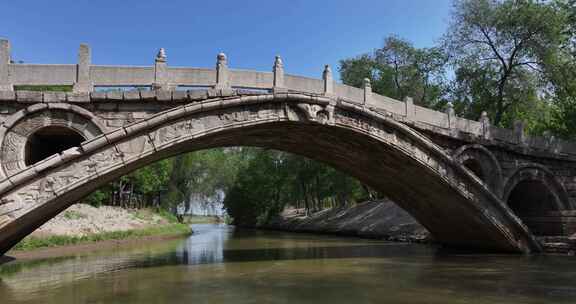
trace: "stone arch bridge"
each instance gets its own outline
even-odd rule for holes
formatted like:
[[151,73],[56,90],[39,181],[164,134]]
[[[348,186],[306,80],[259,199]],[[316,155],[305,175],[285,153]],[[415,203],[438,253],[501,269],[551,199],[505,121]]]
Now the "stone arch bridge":
[[[437,241],[448,246],[523,253],[537,252],[542,249],[536,236],[564,236],[576,232],[572,223],[576,201],[576,143],[564,142],[551,137],[528,137],[519,122],[512,131],[493,127],[485,114],[477,122],[457,117],[450,106],[442,113],[414,105],[411,99],[399,101],[373,93],[368,79],[362,89],[335,83],[327,65],[320,80],[285,74],[282,60],[277,56],[271,73],[229,69],[225,54],[218,54],[215,69],[168,67],[164,50],[160,50],[152,66],[130,67],[92,65],[89,46],[81,45],[77,65],[11,64],[9,41],[0,40],[0,253],[4,253],[39,226],[97,188],[133,170],[164,158],[195,150],[228,146],[260,146],[296,153],[331,164],[386,194],[411,214],[432,233]],[[67,85],[74,87],[72,92],[42,92],[21,90],[22,86]],[[104,90],[110,88],[138,87],[137,90]]]

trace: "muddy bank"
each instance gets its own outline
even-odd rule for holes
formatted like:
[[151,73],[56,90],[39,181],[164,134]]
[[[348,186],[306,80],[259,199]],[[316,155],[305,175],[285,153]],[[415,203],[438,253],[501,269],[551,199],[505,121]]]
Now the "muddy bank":
[[141,229],[155,226],[168,224],[167,219],[146,209],[138,210],[125,209],[118,207],[107,206],[95,207],[85,204],[75,204],[70,207],[43,225],[32,233],[31,237],[66,236],[84,236],[98,233]]
[[299,232],[323,233],[381,239],[392,241],[413,242],[431,242],[432,240],[429,232],[412,218],[409,214],[390,201],[385,200],[362,203],[350,208],[341,208],[325,210],[305,217],[301,210],[291,209],[287,210],[279,217],[274,219],[267,224],[259,228]]

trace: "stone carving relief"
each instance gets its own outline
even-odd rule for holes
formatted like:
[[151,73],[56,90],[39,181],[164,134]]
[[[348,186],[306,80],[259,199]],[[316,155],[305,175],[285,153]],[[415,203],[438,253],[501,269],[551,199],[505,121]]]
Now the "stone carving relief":
[[46,127],[53,126],[64,127],[74,131],[87,140],[102,134],[103,128],[95,122],[94,117],[87,117],[86,110],[80,113],[72,109],[68,110],[60,109],[46,109],[35,112],[26,115],[8,127],[3,138],[1,139],[0,150],[0,155],[2,159],[2,166],[0,174],[0,178],[10,176],[18,172],[26,167],[25,160],[25,149],[29,137],[39,130]]
[[331,105],[323,105],[303,103],[299,103],[295,105],[299,112],[303,114],[306,120],[323,124],[333,124],[334,120],[334,107]]

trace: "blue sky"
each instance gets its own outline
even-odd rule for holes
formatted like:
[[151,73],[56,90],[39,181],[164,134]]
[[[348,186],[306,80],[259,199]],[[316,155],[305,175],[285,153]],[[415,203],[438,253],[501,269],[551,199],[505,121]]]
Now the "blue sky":
[[276,53],[283,57],[287,73],[319,78],[324,64],[330,64],[336,72],[339,60],[368,52],[382,45],[384,37],[394,34],[407,39],[420,47],[432,46],[446,30],[452,0],[395,0],[271,1],[223,1],[178,1],[160,0],[154,1],[110,0],[43,1],[9,0],[2,4],[3,15],[0,19],[0,36],[11,41],[13,58],[28,63],[75,63],[78,46],[82,41],[92,46],[93,64],[130,65],[151,65],[158,48],[165,47],[170,66],[214,67],[216,54],[222,50],[228,55],[230,68],[270,70]]

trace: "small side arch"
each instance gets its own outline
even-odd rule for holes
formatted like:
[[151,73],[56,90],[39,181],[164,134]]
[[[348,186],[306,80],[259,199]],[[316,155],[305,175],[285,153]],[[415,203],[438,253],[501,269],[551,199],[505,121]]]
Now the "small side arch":
[[549,169],[539,164],[527,164],[518,168],[507,180],[505,185],[503,198],[509,207],[530,229],[534,235],[562,235],[564,231],[561,223],[552,222],[544,220],[550,213],[572,209],[567,192],[563,186]]
[[502,170],[499,163],[494,155],[487,149],[483,146],[478,144],[472,144],[468,145],[465,145],[454,151],[453,156],[454,160],[455,160],[471,172],[483,182],[487,185],[489,189],[495,193],[498,197],[502,197],[503,179]]
[[106,128],[95,115],[89,111],[78,106],[62,103],[54,103],[44,104],[35,104],[14,113],[7,118],[0,130],[0,156],[2,160],[2,165],[0,169],[0,178],[5,178],[50,155],[71,146],[76,146],[82,141],[91,139],[106,132]]

